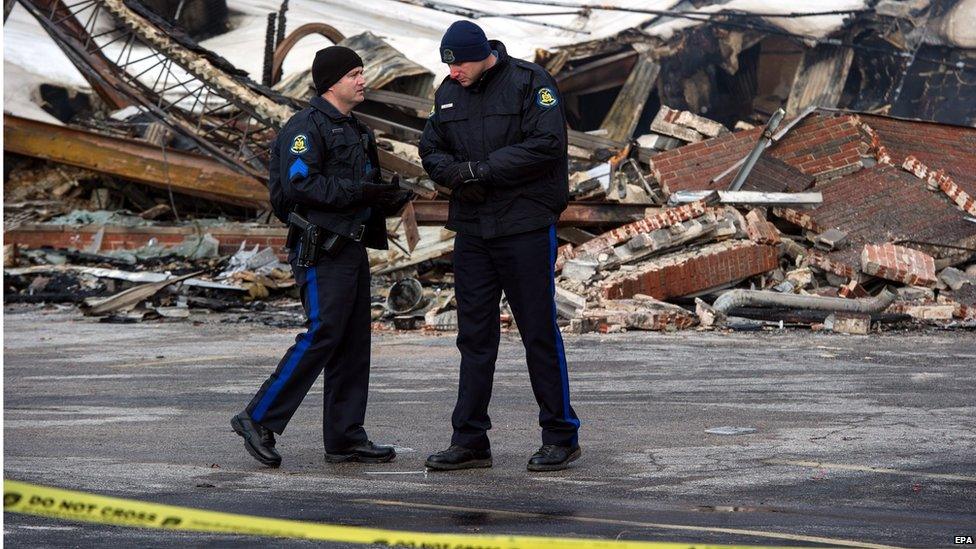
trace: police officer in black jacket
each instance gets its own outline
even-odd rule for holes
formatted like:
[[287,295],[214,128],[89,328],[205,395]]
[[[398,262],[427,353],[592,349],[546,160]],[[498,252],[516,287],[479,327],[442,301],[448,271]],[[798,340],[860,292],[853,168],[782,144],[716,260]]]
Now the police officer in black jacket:
[[394,448],[372,444],[364,429],[370,362],[370,279],[366,248],[387,249],[385,217],[402,207],[411,196],[394,184],[384,184],[380,178],[375,136],[350,113],[364,98],[363,61],[353,50],[333,45],[316,53],[312,69],[317,96],[310,99],[310,106],[295,114],[282,128],[272,146],[269,185],[272,206],[277,217],[289,224],[290,259],[308,319],[308,328],[288,351],[243,412],[231,419],[233,429],[245,439],[245,449],[262,464],[277,468],[282,460],[275,447],[274,433],[281,434],[320,373],[325,371],[324,426],[325,459],[330,462],[386,462],[395,458]]
[[563,343],[556,321],[554,270],[556,245],[555,224],[568,202],[567,134],[564,109],[552,77],[540,66],[507,56],[503,43],[487,40],[481,28],[468,21],[457,21],[445,32],[439,53],[452,72],[440,86],[420,144],[422,163],[433,180],[452,189],[447,227],[457,232],[453,254],[459,327],[457,343],[461,356],[458,400],[452,418],[454,432],[450,447],[427,458],[427,468],[445,470],[492,466],[487,430],[492,426],[487,412],[500,336],[499,301],[504,290],[523,341],[533,391],[540,408],[543,446],[528,461],[529,471],[561,470],[581,455],[576,435],[580,422],[570,404],[567,367]]

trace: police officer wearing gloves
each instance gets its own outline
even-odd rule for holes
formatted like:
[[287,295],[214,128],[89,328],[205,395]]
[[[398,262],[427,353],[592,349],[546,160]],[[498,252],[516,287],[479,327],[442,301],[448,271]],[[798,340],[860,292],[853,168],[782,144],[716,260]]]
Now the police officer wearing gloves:
[[324,426],[325,459],[330,462],[387,462],[395,458],[394,448],[372,444],[364,429],[370,362],[370,279],[366,248],[387,249],[385,217],[398,211],[410,198],[410,193],[380,180],[375,135],[350,113],[364,98],[363,60],[351,49],[335,46],[318,51],[311,69],[317,96],[310,99],[310,106],[294,115],[281,129],[272,147],[269,186],[275,216],[289,224],[290,259],[308,319],[308,329],[283,356],[274,373],[265,381],[246,409],[231,420],[232,428],[244,438],[246,450],[262,464],[275,468],[281,463],[273,435],[281,433],[321,372],[325,371]]
[[491,426],[488,409],[500,336],[499,301],[504,290],[524,344],[532,388],[540,408],[543,446],[528,461],[529,471],[561,470],[581,455],[576,435],[580,423],[570,403],[567,366],[562,339],[556,321],[554,270],[556,248],[555,223],[568,202],[567,134],[564,110],[552,77],[540,66],[508,56],[502,42],[487,40],[481,27],[465,20],[452,24],[443,37],[440,50],[442,61],[450,66],[450,75],[439,88],[419,146],[423,165],[433,180],[452,189],[447,227],[457,232],[453,254],[459,329],[457,343],[461,357],[458,399],[452,416],[453,434],[450,447],[429,457],[425,466],[438,471],[492,466],[488,432]]

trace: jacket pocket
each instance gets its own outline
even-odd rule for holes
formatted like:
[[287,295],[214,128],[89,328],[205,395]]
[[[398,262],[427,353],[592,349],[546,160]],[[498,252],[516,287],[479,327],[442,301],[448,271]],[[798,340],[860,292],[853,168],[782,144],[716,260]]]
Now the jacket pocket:
[[485,128],[486,147],[489,154],[499,149],[522,141],[521,122],[522,116],[520,103],[514,99],[507,100],[503,99],[494,102],[486,107],[484,120]]
[[359,179],[363,178],[362,168],[364,164],[365,156],[362,150],[362,145],[357,133],[342,128],[342,132],[329,131],[324,138],[326,149],[325,153],[327,174],[352,179]]

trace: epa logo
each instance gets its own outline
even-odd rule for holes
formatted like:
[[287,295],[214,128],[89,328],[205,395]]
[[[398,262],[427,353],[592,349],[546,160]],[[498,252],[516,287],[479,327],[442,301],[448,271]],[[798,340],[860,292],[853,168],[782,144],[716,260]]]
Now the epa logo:
[[974,536],[955,536],[954,541],[955,544],[967,544],[971,545],[974,544]]

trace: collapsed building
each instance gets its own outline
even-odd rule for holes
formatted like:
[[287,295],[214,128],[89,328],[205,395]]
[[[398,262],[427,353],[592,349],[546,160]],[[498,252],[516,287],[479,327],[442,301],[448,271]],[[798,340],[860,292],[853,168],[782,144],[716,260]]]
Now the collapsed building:
[[[263,181],[273,132],[310,97],[311,75],[293,60],[314,40],[326,40],[356,49],[365,60],[369,91],[356,115],[379,133],[384,174],[399,173],[420,198],[389,223],[392,251],[372,254],[378,318],[394,319],[399,327],[453,327],[450,261],[452,234],[445,230],[448,191],[427,180],[415,149],[441,68],[436,60],[435,33],[415,18],[430,11],[432,24],[462,16],[511,28],[515,52],[529,55],[553,74],[566,103],[570,121],[570,206],[559,221],[559,316],[574,331],[800,324],[858,333],[888,323],[915,320],[972,323],[976,309],[976,128],[976,38],[966,21],[976,10],[974,1],[832,2],[797,12],[760,2],[661,2],[639,9],[553,1],[521,0],[525,14],[483,11],[485,3],[388,2],[391,12],[379,18],[376,8],[344,8],[332,19],[290,27],[329,8],[286,2],[264,18],[258,2],[240,3],[255,14],[238,28],[203,41],[218,46],[232,34],[264,27],[261,57],[249,46],[248,72],[190,37],[163,2],[23,0],[13,18],[31,17],[84,78],[86,89],[38,83],[31,101],[5,93],[5,300],[81,302],[90,314],[185,316],[193,306],[219,310],[285,296],[295,284],[282,260],[285,228],[272,222]],[[394,33],[388,17],[424,31],[412,43]],[[426,45],[428,53],[406,55],[395,44]]]

